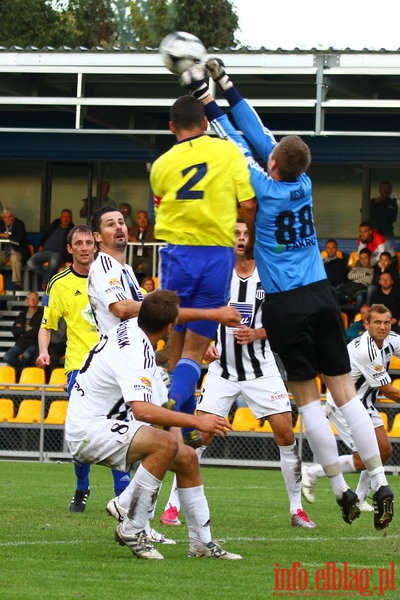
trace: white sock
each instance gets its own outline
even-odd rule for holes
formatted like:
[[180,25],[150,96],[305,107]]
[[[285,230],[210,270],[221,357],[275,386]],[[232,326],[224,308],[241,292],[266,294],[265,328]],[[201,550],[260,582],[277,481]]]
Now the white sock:
[[191,488],[178,488],[178,491],[181,507],[186,519],[190,543],[190,547],[197,548],[201,548],[211,541],[210,520],[210,514],[207,500],[204,494],[204,489],[202,485]]
[[180,508],[180,504],[178,492],[176,475],[174,475],[174,477],[169,497],[164,510],[168,510],[171,506],[178,508],[177,509],[179,513]]
[[137,533],[144,530],[148,524],[149,516],[154,507],[158,494],[161,482],[149,472],[140,464],[133,479],[128,487],[131,487],[131,502],[128,509],[128,514],[123,521],[121,527],[122,531],[127,534]]
[[350,401],[339,408],[347,422],[351,436],[371,479],[371,488],[375,491],[382,485],[387,485],[387,482],[381,460],[377,441],[372,421],[361,401],[356,396]]
[[302,415],[305,429],[305,433],[314,455],[314,459],[323,467],[329,479],[333,491],[336,497],[340,498],[344,490],[350,487],[346,484],[341,471],[336,441],[328,422],[324,414],[320,400],[316,400],[303,406],[299,407],[299,411]]
[[354,464],[354,459],[353,455],[341,455],[340,457],[339,455],[339,460],[341,467],[342,473],[346,473],[357,472],[357,470]]
[[293,445],[287,446],[279,446],[280,454],[281,471],[283,477],[288,495],[290,506],[290,513],[295,514],[298,509],[302,509],[301,496],[301,460],[299,456],[296,441]]
[[357,494],[360,502],[364,502],[366,499],[368,495],[370,487],[370,478],[368,473],[366,470],[362,470],[364,471],[361,471],[359,480],[356,491]]

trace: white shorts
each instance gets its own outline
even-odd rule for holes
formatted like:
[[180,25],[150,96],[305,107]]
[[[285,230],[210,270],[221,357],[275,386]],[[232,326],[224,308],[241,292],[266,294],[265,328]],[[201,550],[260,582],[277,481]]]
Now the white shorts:
[[[350,433],[349,427],[340,410],[329,402],[326,402],[326,416],[332,423],[336,429],[340,438],[353,453],[357,450]],[[373,423],[373,427],[377,428],[384,425],[383,421],[379,413],[375,407],[370,407],[368,411]]]
[[291,406],[287,391],[277,369],[272,375],[244,381],[231,381],[221,377],[216,374],[208,372],[205,387],[202,391],[197,403],[197,409],[206,412],[218,415],[223,417],[227,416],[234,402],[239,395],[242,395],[244,399],[256,418],[258,419],[285,412],[291,411]]
[[78,441],[67,441],[68,448],[75,459],[82,463],[97,464],[104,465],[114,469],[126,472],[130,470],[133,465],[127,464],[127,453],[132,440],[139,429],[143,426],[148,426],[149,424],[138,421],[129,421],[125,422],[117,420],[105,419],[93,422],[87,432],[85,439]]

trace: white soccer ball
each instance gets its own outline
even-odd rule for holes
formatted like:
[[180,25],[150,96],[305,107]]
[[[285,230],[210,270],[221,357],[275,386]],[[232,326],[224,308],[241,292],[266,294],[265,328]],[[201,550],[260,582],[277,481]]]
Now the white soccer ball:
[[159,50],[166,68],[175,75],[180,75],[189,68],[196,62],[200,62],[207,51],[200,39],[190,33],[178,31],[169,34],[160,42]]

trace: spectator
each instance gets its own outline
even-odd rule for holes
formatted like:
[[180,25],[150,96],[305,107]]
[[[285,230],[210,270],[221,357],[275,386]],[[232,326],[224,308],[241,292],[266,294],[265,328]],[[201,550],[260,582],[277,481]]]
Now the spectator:
[[[68,233],[73,228],[72,213],[70,209],[63,209],[60,214],[60,218],[54,220],[44,234],[40,242],[39,248],[42,248],[29,259],[27,263],[28,268],[43,279],[42,289],[45,289],[47,284],[51,278],[58,270],[62,264],[69,261],[70,257],[66,247]],[[44,263],[48,263],[47,268]]]
[[101,186],[101,196],[99,200],[96,195],[90,198],[90,208],[88,205],[88,198],[82,199],[83,205],[79,213],[80,217],[83,218],[90,216],[99,208],[106,205],[116,207],[116,203],[108,196],[110,188],[110,183],[107,181],[102,181]]
[[6,244],[4,248],[0,252],[0,266],[9,261],[12,269],[12,281],[14,289],[18,290],[22,289],[21,281],[22,267],[27,261],[30,255],[24,222],[16,217],[14,212],[9,208],[5,208],[2,212],[2,218],[0,221],[0,238],[8,239],[10,243]]
[[[129,242],[141,242],[142,244],[156,241],[154,234],[154,224],[149,223],[148,214],[146,210],[139,210],[136,215],[136,224],[132,227],[129,230],[128,238]],[[141,246],[134,247],[134,257],[131,264],[132,268],[136,273],[136,269],[145,276],[149,276],[152,274],[153,248]]]
[[338,254],[338,249],[337,242],[333,239],[328,239],[325,245],[325,256],[323,259],[324,266],[326,274],[332,286],[336,289],[340,288],[347,280],[348,268],[344,260]]
[[23,368],[34,364],[34,360],[38,350],[38,334],[43,314],[43,307],[39,307],[39,295],[35,292],[29,292],[26,299],[27,307],[20,312],[12,327],[12,333],[15,339],[15,346],[11,347],[5,354],[3,358],[4,362],[15,368],[18,378]]
[[400,327],[399,323],[400,317],[400,292],[399,288],[394,286],[393,278],[390,273],[382,273],[379,279],[379,285],[377,290],[375,290],[371,297],[371,304],[384,304],[392,314],[391,321],[391,329],[397,333],[400,333]]
[[369,286],[371,285],[373,277],[373,269],[371,266],[371,253],[367,248],[363,248],[360,252],[359,257],[359,261],[357,261],[356,266],[351,269],[348,274],[348,283],[341,287],[339,291],[338,298],[340,303],[344,304],[355,301],[354,314],[358,313],[360,311],[362,304],[366,302]]
[[380,276],[383,273],[390,273],[392,277],[395,287],[399,285],[399,275],[398,271],[397,266],[393,261],[392,257],[389,252],[383,251],[380,256],[378,263],[374,267],[372,283],[368,288],[367,297],[366,301],[368,305],[372,305],[371,300],[374,291],[378,289]]
[[130,204],[126,203],[121,203],[119,206],[118,210],[120,211],[123,216],[128,229],[132,228],[134,226],[134,222],[131,214],[132,210]]
[[383,235],[373,228],[369,222],[362,222],[359,227],[358,250],[360,250],[365,247],[369,249],[371,253],[371,265],[374,266],[378,263],[380,254],[384,251],[388,251],[394,257],[394,251],[390,244]]
[[392,184],[388,181],[382,181],[379,185],[379,194],[376,198],[372,198],[369,203],[369,219],[372,226],[381,234],[386,237],[394,237],[394,223],[397,219],[398,211],[397,199],[391,197],[392,189]]
[[146,277],[142,280],[141,284],[141,288],[147,293],[149,293],[155,290],[155,283],[153,278],[151,277]]
[[346,338],[348,342],[352,341],[352,340],[361,335],[366,331],[365,324],[364,323],[368,316],[369,312],[369,307],[367,304],[363,304],[360,309],[359,318],[355,319],[353,323],[346,329]]

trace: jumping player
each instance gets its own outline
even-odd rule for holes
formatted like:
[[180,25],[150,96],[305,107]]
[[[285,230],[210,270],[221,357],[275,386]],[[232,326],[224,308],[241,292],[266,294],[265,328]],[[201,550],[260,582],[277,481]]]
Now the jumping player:
[[262,123],[257,114],[240,95],[226,73],[222,61],[210,58],[207,63],[208,73],[220,87],[229,103],[236,123],[263,160],[267,161],[268,173],[264,172],[256,162],[245,139],[235,129],[213,99],[204,76],[204,67],[197,65],[181,76],[191,91],[199,97],[205,106],[208,119],[221,136],[229,136],[239,144],[246,156],[257,201],[243,203],[249,221],[254,219],[256,234],[254,252],[256,263],[266,295],[263,305],[263,322],[272,350],[280,356],[287,372],[289,386],[303,419],[306,434],[315,457],[327,474],[345,523],[350,523],[359,516],[358,497],[346,484],[341,471],[336,442],[322,409],[315,377],[320,373],[349,426],[354,441],[371,479],[375,509],[374,525],[378,529],[386,527],[393,518],[393,494],[386,479],[372,423],[367,412],[358,399],[351,377],[343,324],[334,292],[327,279],[319,251],[314,224],[311,180],[306,173],[311,158],[308,146],[298,136],[286,136],[278,144],[272,134]]

